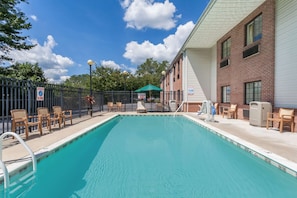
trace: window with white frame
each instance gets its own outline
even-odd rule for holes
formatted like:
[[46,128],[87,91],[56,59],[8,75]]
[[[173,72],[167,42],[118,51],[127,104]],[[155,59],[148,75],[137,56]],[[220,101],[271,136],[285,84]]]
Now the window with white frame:
[[221,88],[221,96],[222,94],[221,98],[221,102],[224,103],[230,103],[230,97],[231,91],[230,86],[224,86],[222,87]]
[[249,104],[252,101],[261,101],[261,81],[254,81],[256,82],[251,82],[245,83],[245,104]]
[[248,45],[251,44],[256,41],[261,39],[262,37],[262,13],[260,16],[259,14],[256,18],[246,25],[246,43],[244,44]]

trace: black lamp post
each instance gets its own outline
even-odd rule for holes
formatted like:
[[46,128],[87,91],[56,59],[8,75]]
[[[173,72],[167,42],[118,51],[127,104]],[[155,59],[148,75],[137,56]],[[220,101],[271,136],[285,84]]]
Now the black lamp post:
[[92,118],[92,110],[93,112],[92,107],[92,102],[91,101],[93,96],[92,95],[92,65],[95,63],[91,60],[88,60],[87,62],[90,68],[90,96],[89,96],[91,100],[90,100],[89,104],[90,102],[90,107],[89,112],[90,110],[90,115]]
[[126,113],[126,80],[128,73],[127,71],[123,71],[124,79],[124,110]]
[[166,73],[167,72],[163,71],[161,72],[162,76],[163,80],[162,78],[163,90],[163,95],[162,106],[162,110],[164,113],[164,108],[165,102],[164,104],[165,100],[165,77]]

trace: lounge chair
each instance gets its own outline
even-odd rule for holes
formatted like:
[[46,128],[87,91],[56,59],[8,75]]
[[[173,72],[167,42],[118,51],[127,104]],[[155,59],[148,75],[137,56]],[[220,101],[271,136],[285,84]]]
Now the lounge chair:
[[[42,127],[40,119],[38,119],[38,116],[28,116],[27,111],[24,109],[15,109],[10,111],[11,113],[12,119],[12,131],[15,132],[16,132],[16,127],[25,127],[25,131],[26,139],[28,139],[29,131],[29,127],[34,126],[38,126],[39,132],[40,130],[40,135],[42,135]],[[31,120],[33,121],[30,121]]]
[[49,112],[48,108],[44,107],[40,107],[38,108],[37,109],[38,117],[42,124],[44,123],[42,122],[46,122],[46,125],[50,132],[51,130],[51,125],[53,121],[54,125],[54,127],[57,121],[59,125],[59,128],[61,128],[61,119],[60,121],[59,117],[55,116],[51,116]]
[[62,110],[61,106],[53,106],[54,117],[59,119],[59,123],[62,123],[62,121],[64,125],[62,126],[65,126],[65,123],[67,119],[70,120],[72,126],[72,110]]
[[116,105],[117,111],[122,111],[123,106],[122,102],[116,102]]
[[137,103],[137,107],[136,111],[139,113],[146,113],[147,111],[147,110],[144,105],[144,102],[142,101],[138,101]]
[[231,118],[236,119],[238,118],[237,111],[237,104],[231,104],[231,106],[227,108],[224,109],[222,113],[223,119],[225,114],[226,116],[227,114],[227,118]]
[[291,132],[294,132],[295,123],[294,120],[294,109],[290,109],[280,108],[278,114],[276,115],[273,113],[267,112],[267,118],[266,129],[268,129],[271,123],[276,122],[278,123],[279,127],[279,131],[282,132],[283,130],[284,124],[289,123],[290,125]]

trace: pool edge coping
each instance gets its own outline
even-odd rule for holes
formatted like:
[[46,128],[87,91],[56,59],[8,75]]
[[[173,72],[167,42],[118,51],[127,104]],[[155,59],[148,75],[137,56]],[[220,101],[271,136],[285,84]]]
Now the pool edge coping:
[[213,133],[233,144],[246,151],[263,160],[268,163],[285,172],[297,178],[297,163],[291,161],[283,157],[263,148],[243,139],[229,133],[223,130],[209,124],[205,121],[197,119],[194,118],[188,115],[181,115],[197,123],[203,127],[208,129]]
[[[86,134],[90,132],[95,128],[105,123],[114,118],[119,116],[119,114],[114,114],[116,115],[112,115],[112,116],[100,121],[97,123],[89,126],[84,129],[78,131],[69,136],[66,137],[54,143],[35,152],[33,152],[36,158],[37,162],[45,158],[49,155],[57,151],[67,145]],[[16,174],[21,172],[27,168],[32,165],[32,160],[30,155],[28,155],[20,159],[21,161],[22,162],[17,162],[10,164],[6,167],[8,171],[10,177],[14,176]],[[3,172],[0,168],[0,184],[4,181],[4,177]]]

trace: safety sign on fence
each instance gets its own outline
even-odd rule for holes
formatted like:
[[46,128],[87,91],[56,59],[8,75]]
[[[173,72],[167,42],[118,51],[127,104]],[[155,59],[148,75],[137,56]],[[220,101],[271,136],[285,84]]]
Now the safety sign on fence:
[[37,93],[36,91],[37,94],[37,98],[36,96],[37,101],[44,101],[44,87],[37,87]]

